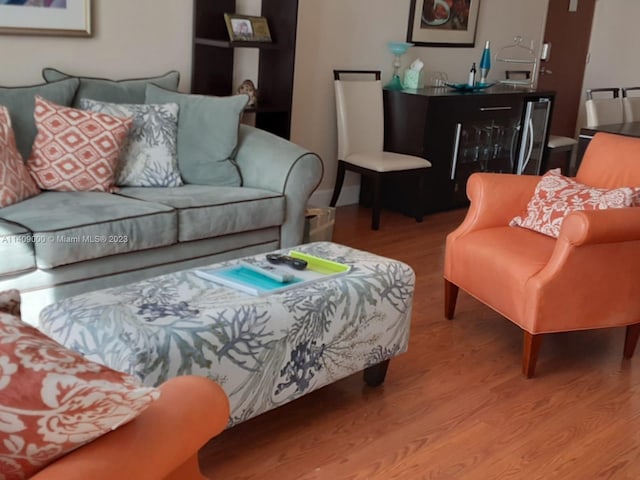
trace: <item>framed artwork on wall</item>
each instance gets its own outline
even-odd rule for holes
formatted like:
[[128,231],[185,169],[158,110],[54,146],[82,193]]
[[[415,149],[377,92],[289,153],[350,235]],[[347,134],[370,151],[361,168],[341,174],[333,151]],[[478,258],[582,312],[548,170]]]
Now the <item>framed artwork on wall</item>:
[[475,38],[480,0],[411,0],[407,37],[407,41],[419,46],[454,47],[475,47]]
[[0,33],[11,34],[50,35],[73,36],[91,36],[91,0],[0,0]]

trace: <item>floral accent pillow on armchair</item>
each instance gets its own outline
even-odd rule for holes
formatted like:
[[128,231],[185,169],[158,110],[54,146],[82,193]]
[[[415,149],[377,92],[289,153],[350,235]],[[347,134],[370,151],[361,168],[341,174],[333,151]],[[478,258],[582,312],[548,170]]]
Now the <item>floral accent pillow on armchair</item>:
[[562,175],[560,169],[554,169],[545,173],[541,178],[527,207],[526,212],[512,219],[509,225],[524,227],[551,237],[558,238],[563,220],[570,213],[576,211],[631,207],[640,204],[640,188],[632,187],[624,187],[613,189],[604,189],[578,183],[573,179]]

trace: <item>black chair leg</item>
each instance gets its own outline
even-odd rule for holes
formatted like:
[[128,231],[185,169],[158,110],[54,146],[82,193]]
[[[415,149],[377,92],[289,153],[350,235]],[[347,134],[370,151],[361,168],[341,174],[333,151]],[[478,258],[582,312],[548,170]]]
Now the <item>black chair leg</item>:
[[380,219],[381,203],[381,175],[377,173],[373,175],[373,191],[372,220],[372,224],[371,228],[374,230],[379,230]]
[[338,167],[335,185],[330,204],[331,207],[335,207],[341,191],[343,185],[345,174],[345,162],[339,159],[338,163]]
[[423,210],[424,196],[423,198],[424,192],[424,172],[419,172],[418,177],[417,193],[417,197],[415,200],[415,218],[417,222],[423,222],[423,214],[424,214]]

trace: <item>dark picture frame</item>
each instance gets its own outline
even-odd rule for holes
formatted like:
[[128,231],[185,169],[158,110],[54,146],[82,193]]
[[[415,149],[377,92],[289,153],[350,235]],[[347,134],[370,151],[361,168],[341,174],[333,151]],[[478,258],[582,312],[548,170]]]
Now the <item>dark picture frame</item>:
[[243,15],[225,13],[224,16],[230,41],[270,42],[272,41],[266,17],[262,17]]
[[407,41],[417,46],[446,47],[474,47],[476,34],[480,0],[411,0],[407,36]]

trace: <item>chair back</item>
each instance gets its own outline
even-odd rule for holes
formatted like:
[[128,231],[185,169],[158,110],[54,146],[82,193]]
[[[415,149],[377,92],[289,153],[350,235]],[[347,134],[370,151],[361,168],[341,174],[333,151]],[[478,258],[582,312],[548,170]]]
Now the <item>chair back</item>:
[[640,91],[640,87],[629,87],[622,89],[622,99],[624,115],[624,121],[629,122],[640,121],[640,96],[629,95],[629,92]]
[[[587,126],[592,126],[621,123],[624,121],[622,100],[619,96],[620,89],[616,87],[590,89],[586,91],[586,97],[587,99],[585,103],[587,120]],[[611,94],[610,98],[593,98],[595,93],[600,94]]]
[[640,138],[598,132],[590,142],[585,153],[576,176],[577,181],[584,184],[600,188],[640,187]]
[[337,117],[338,141],[338,159],[344,159],[350,154],[355,152],[364,153],[382,151],[384,142],[384,120],[382,86],[381,80],[346,80],[334,79]]

